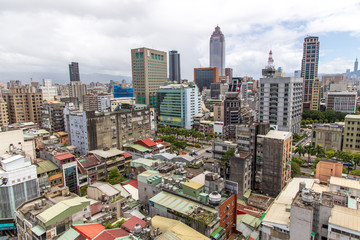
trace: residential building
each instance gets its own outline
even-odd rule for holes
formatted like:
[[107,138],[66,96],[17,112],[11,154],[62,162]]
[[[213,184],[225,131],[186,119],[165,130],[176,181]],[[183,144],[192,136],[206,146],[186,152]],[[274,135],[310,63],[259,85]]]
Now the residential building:
[[327,92],[326,101],[326,109],[340,112],[349,113],[355,113],[356,111],[357,97],[357,92],[329,92],[331,91]]
[[229,84],[232,80],[233,76],[233,69],[231,68],[225,68],[225,76],[227,76]]
[[43,86],[40,87],[43,96],[43,100],[55,100],[55,98],[57,95],[57,87],[52,85],[52,80],[50,79],[43,79]]
[[320,78],[315,78],[313,82],[312,91],[312,97],[311,101],[310,110],[314,110],[317,111],[319,110],[321,94],[321,83],[319,79]]
[[[186,224],[178,220],[176,220],[160,216],[154,216],[151,220],[151,224],[154,228],[158,228],[160,230],[161,234],[158,238],[169,239],[177,239],[182,240],[195,239],[210,240],[210,238],[209,238],[195,230]],[[215,233],[213,237],[217,237]]]
[[257,165],[256,168],[255,181],[254,188],[263,193],[275,197],[279,194],[291,178],[291,163],[292,141],[292,133],[290,132],[270,130],[266,135],[257,135],[256,160]]
[[315,146],[319,145],[323,147],[325,151],[332,150],[337,151],[341,151],[342,149],[344,130],[344,124],[342,123],[336,123],[334,124],[313,124],[312,129],[312,136],[311,141],[314,145]]
[[56,164],[49,160],[37,159],[35,165],[37,166],[36,168],[37,176],[39,184],[39,189],[41,193],[42,193],[49,189],[53,187],[63,187],[64,185],[63,179],[63,175],[60,169]]
[[173,51],[169,51],[169,81],[176,81],[179,85],[180,83],[181,77],[180,58],[180,54],[175,50],[171,50]]
[[214,114],[214,121],[217,121],[224,122],[224,103],[222,102],[220,103],[218,103],[214,104],[214,112],[213,110]]
[[302,64],[301,71],[301,76],[303,79],[303,109],[310,109],[310,105],[312,100],[312,89],[314,80],[318,77],[319,50],[319,42],[318,37],[313,36],[309,36],[305,38],[304,37],[303,52]]
[[8,128],[10,129],[3,128],[0,132],[0,155],[5,153],[8,152],[17,152],[23,154],[27,157],[31,157],[33,160],[36,156],[35,155],[35,150],[36,148],[35,143],[35,139],[31,136],[26,136],[24,133],[23,128],[26,128],[26,126],[21,124],[19,129],[14,128],[14,129]]
[[132,68],[132,79],[133,83],[134,95],[138,104],[145,104],[151,107],[157,107],[157,89],[164,84],[167,79],[167,56],[166,52],[156,50],[147,48],[139,48],[131,50]]
[[224,99],[225,94],[228,90],[229,87],[228,82],[218,82],[214,83],[211,83],[210,88],[210,95],[212,99]]
[[131,155],[123,151],[119,150],[115,148],[106,148],[102,149],[98,149],[90,151],[90,153],[96,156],[101,162],[105,164],[105,166],[106,172],[103,171],[102,166],[99,166],[98,177],[100,178],[104,178],[104,174],[107,176],[107,172],[109,172],[112,168],[118,168],[121,174],[122,173],[123,174],[125,170],[125,167],[129,165],[132,159]]
[[214,141],[212,145],[212,157],[217,159],[221,159],[224,154],[231,148],[233,148],[235,151],[237,148],[237,144],[229,141]]
[[355,152],[359,151],[360,147],[360,115],[346,115],[345,120],[345,124],[343,142],[343,151],[348,151]]
[[277,129],[283,131],[290,131],[294,133],[299,133],[300,131],[302,107],[302,91],[303,87],[301,78],[286,77],[272,78],[274,77],[260,78],[260,105],[259,114],[260,122],[268,122]]
[[81,81],[73,80],[75,81],[71,81],[69,85],[68,83],[69,93],[70,98],[77,98],[79,103],[83,102],[83,96],[87,94],[87,88],[86,84],[82,84]]
[[358,180],[352,179],[348,179],[340,177],[335,176],[331,176],[330,178],[329,185],[329,189],[331,192],[335,192],[340,194],[344,194],[348,196],[355,197],[360,197],[360,183]]
[[86,111],[102,111],[103,109],[103,102],[107,100],[112,98],[112,95],[108,94],[88,94],[83,96],[83,110]]
[[36,166],[31,163],[31,159],[29,157],[25,157],[21,155],[11,155],[7,154],[2,156],[0,161],[1,165],[0,172],[0,177],[1,181],[0,188],[0,196],[1,194],[0,203],[0,220],[5,219],[11,219],[15,218],[14,213],[15,209],[19,206],[24,202],[30,199],[35,198],[39,196],[39,192],[38,181],[37,177]]
[[41,126],[42,97],[42,93],[34,91],[35,92],[28,92],[28,89],[22,88],[12,88],[9,93],[4,93],[4,98],[7,104],[7,108],[9,119],[9,124],[17,123],[32,122],[36,123]]
[[252,173],[253,175],[252,169],[253,169],[252,165],[253,163],[252,158],[252,154],[249,152],[238,152],[235,156],[230,158],[229,163],[230,164],[229,168],[232,169],[236,169],[235,171],[231,171],[229,175],[229,180],[237,183],[238,187],[238,196],[241,198],[244,194],[250,190],[251,190],[252,184]]
[[64,118],[63,112],[65,108],[65,103],[61,102],[53,101],[51,102],[45,102],[43,106],[42,117],[42,127],[43,127],[52,133],[65,131]]
[[22,82],[19,80],[9,80],[11,81],[7,82],[7,87],[8,89],[15,88],[21,88],[22,86]]
[[80,81],[79,64],[76,62],[71,62],[73,63],[69,64],[69,69],[70,79],[71,83],[73,81],[81,82]]
[[225,94],[224,107],[224,138],[227,140],[231,139],[235,139],[236,125],[239,125],[241,122],[241,101],[239,97],[239,93],[235,92],[228,92]]
[[157,100],[158,98],[157,106],[158,124],[164,124],[169,126],[188,129],[192,129],[194,121],[194,115],[198,115],[198,89],[196,85],[192,83],[188,85],[182,84],[172,84],[165,86],[161,86],[157,91]]
[[7,102],[2,98],[0,98],[0,127],[2,127],[8,125],[9,125],[9,119],[7,106]]
[[115,111],[121,109],[121,105],[124,104],[135,104],[135,98],[131,97],[127,98],[102,98],[101,101],[100,111],[105,111],[103,110],[110,111]]
[[97,181],[106,181],[107,172],[106,171],[106,166],[105,162],[100,161],[96,156],[91,154],[91,155],[86,156],[76,159],[78,168],[80,173],[79,178],[79,186],[81,187],[87,185],[89,185]]
[[194,81],[195,83],[198,87],[200,92],[202,92],[206,87],[206,89],[210,89],[211,87],[211,83],[215,83],[219,82],[219,69],[216,67],[212,67],[208,68],[194,68]]
[[136,104],[122,104],[121,109],[109,113],[107,112],[86,112],[76,111],[66,112],[65,117],[65,126],[66,130],[69,134],[69,140],[71,145],[77,146],[80,154],[85,155],[91,150],[114,147],[121,149],[125,144],[129,144],[140,139],[151,136],[150,129],[150,110],[146,105]]
[[320,182],[324,183],[328,183],[331,177],[336,177],[340,178],[342,177],[343,165],[341,162],[338,162],[330,160],[322,160],[321,162],[320,160],[316,166],[316,171],[315,178],[320,180]]
[[224,35],[221,31],[219,26],[216,26],[215,30],[212,34],[210,38],[210,67],[217,67],[219,70],[219,75],[221,76],[225,76],[225,40]]

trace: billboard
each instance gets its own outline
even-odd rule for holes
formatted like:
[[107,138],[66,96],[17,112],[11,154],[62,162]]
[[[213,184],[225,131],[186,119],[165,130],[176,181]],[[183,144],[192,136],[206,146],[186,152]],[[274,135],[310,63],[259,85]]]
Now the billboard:
[[150,108],[150,117],[151,127],[151,131],[156,131],[156,115],[155,108]]

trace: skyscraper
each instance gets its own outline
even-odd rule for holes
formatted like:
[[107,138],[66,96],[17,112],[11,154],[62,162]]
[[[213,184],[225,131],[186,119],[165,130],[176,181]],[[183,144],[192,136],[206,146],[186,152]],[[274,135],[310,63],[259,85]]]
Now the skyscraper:
[[223,34],[221,31],[219,26],[217,26],[210,39],[210,67],[218,67],[220,76],[224,76],[225,74],[225,39]]
[[79,66],[77,62],[73,62],[70,64],[69,65],[70,80],[71,82],[74,81],[80,81]]
[[303,79],[303,110],[309,109],[312,101],[312,90],[314,79],[318,77],[318,73],[319,51],[319,44],[318,37],[311,36],[304,38],[303,53],[302,65],[301,72],[301,76]]
[[357,72],[358,70],[358,60],[356,57],[356,60],[354,64],[354,72]]
[[134,97],[135,97],[137,103],[149,105],[151,107],[157,107],[157,89],[164,84],[167,79],[167,56],[166,52],[151,49],[147,48],[139,48],[131,50],[132,68],[132,76]]
[[171,81],[175,81],[178,83],[180,83],[181,79],[180,64],[180,54],[175,50],[171,50],[173,51],[169,51],[169,80]]

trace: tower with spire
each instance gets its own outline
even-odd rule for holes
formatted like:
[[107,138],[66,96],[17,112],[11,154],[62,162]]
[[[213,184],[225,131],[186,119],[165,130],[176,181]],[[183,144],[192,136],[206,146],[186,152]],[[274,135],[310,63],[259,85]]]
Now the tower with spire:
[[211,36],[210,39],[210,67],[218,67],[220,77],[225,75],[225,40],[224,35],[221,31],[219,26],[216,26],[215,30]]
[[272,52],[270,49],[269,54],[268,60],[268,64],[263,70],[262,68],[262,73],[263,77],[273,77],[276,71],[274,65],[274,60],[272,56]]

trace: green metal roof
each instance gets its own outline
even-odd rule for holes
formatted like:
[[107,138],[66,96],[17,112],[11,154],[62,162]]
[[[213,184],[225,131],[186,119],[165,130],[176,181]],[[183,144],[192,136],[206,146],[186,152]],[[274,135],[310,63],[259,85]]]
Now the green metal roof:
[[126,198],[131,195],[123,186],[119,184],[116,184],[112,186],[114,187],[121,192],[121,196],[125,197]]
[[60,240],[73,240],[77,238],[80,234],[80,233],[75,230],[75,229],[71,227],[72,228],[70,228],[63,234],[57,239]]
[[137,150],[138,151],[142,152],[149,151],[151,150],[141,145],[137,144],[128,144],[126,145],[124,146],[127,147],[131,147]]
[[40,174],[52,171],[59,169],[59,167],[53,163],[53,162],[49,160],[45,160],[45,161],[38,162],[37,165],[38,165],[37,170],[37,174]]
[[41,226],[38,225],[34,226],[32,229],[31,227],[31,231],[35,233],[36,235],[40,237],[40,236],[46,232]]
[[242,222],[254,228],[256,228],[260,225],[261,221],[260,219],[252,216],[248,214],[240,214],[242,215],[237,215],[237,224],[241,222]]
[[243,196],[248,199],[250,197],[251,191],[249,188],[244,194]]
[[214,231],[212,232],[211,237],[215,238],[216,239],[221,236],[224,231],[224,228],[220,227],[219,227]]

